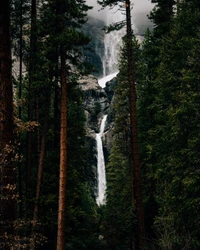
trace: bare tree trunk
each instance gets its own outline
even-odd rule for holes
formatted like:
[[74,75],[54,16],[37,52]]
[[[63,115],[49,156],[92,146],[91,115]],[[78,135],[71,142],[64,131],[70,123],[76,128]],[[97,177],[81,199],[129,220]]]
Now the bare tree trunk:
[[37,224],[38,218],[39,204],[38,206],[40,196],[41,186],[42,182],[43,168],[45,156],[46,148],[46,144],[48,129],[49,114],[50,102],[50,93],[48,93],[47,99],[45,103],[47,103],[47,107],[45,113],[44,127],[43,130],[41,142],[41,146],[39,158],[38,169],[38,174],[36,190],[36,195],[34,208],[33,221],[32,227],[33,231],[33,240],[31,246],[31,250],[35,249],[35,238],[36,240],[35,232],[35,228]]
[[[60,89],[58,85],[59,73],[59,59],[58,61],[59,55],[59,49],[57,46],[55,54],[55,59],[56,57],[57,63],[55,69],[56,75],[54,76],[55,78],[55,84],[56,82],[54,89],[54,148],[55,152],[57,152],[59,141],[59,132],[58,134],[60,124],[59,120],[60,114],[59,105]],[[56,24],[55,22],[56,28],[56,29],[59,33],[60,28],[59,21],[60,20],[56,19]],[[57,6],[57,13],[59,13],[58,4]]]
[[[38,125],[35,130],[37,131],[35,131],[36,133],[36,145],[37,165],[39,165],[40,153],[40,128]],[[38,118],[40,118],[39,115],[39,90],[35,90],[35,119],[38,124],[39,124],[40,119]]]
[[[35,72],[36,54],[36,40],[37,42],[36,33],[36,19],[37,7],[36,0],[32,0],[31,3],[31,28],[30,47],[30,51],[29,70],[29,97],[28,116],[28,120],[31,121],[33,120],[33,96],[34,98],[33,84],[35,76]],[[30,184],[31,174],[31,166],[33,165],[32,158],[32,139],[33,135],[31,134],[34,132],[30,131],[29,131],[27,135],[27,186],[31,185]]]
[[63,45],[62,45],[61,50],[61,117],[60,138],[60,168],[59,189],[59,198],[58,219],[58,223],[57,244],[57,250],[64,250],[65,238],[65,220],[66,198],[66,179],[67,171],[66,173],[67,165],[67,93],[66,72],[66,52]]
[[131,25],[130,4],[130,0],[126,0],[126,12],[127,34],[127,43],[128,65],[128,75],[130,94],[130,109],[131,141],[133,161],[133,191],[132,189],[134,199],[133,203],[135,203],[136,207],[137,218],[138,228],[138,233],[139,249],[144,250],[145,246],[145,241],[144,218],[143,208],[142,191],[141,177],[140,168],[140,161],[139,156],[138,137],[137,124],[136,103],[136,99],[135,78],[133,54],[132,30]]
[[[20,57],[19,66],[19,78],[18,95],[18,99],[21,100],[22,96],[22,72],[23,54],[22,41],[23,31],[22,33],[23,25],[23,16],[22,10],[23,0],[21,0],[20,9],[20,38],[19,36],[20,42],[20,49],[19,53]],[[19,135],[19,140],[20,144],[19,147],[19,151],[18,170],[18,177],[19,195],[19,201],[20,199],[19,208],[19,216],[21,219],[22,215],[22,194],[22,179],[21,162],[21,157],[22,147],[21,142],[22,144],[21,135]],[[20,121],[21,119],[21,112],[22,114],[21,102],[18,108],[18,115]]]
[[0,3],[0,195],[1,199],[0,204],[0,242],[6,242],[6,239],[4,239],[5,233],[12,234],[12,225],[16,217],[16,209],[15,188],[16,188],[15,181],[15,173],[13,161],[13,155],[14,157],[13,148],[13,92],[12,88],[11,61],[11,53],[10,30],[10,8],[8,0],[1,0]]
[[[57,84],[54,88],[54,150],[57,151],[59,142],[59,133],[58,135],[59,127],[59,112],[60,114],[59,107],[59,98],[57,97],[61,96],[59,94],[59,88]],[[57,79],[57,83],[58,81],[58,77],[56,77]],[[58,69],[57,67],[57,71],[58,73]]]

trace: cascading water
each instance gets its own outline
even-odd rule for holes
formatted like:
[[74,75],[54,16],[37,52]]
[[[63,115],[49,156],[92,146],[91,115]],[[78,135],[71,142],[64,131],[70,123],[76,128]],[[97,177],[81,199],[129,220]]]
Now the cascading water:
[[[113,73],[119,71],[117,70],[118,58],[118,54],[120,50],[121,43],[121,39],[124,35],[125,34],[125,30],[123,27],[121,30],[117,31],[113,31],[107,34],[105,34],[104,41],[104,49],[105,47],[104,55],[102,59],[103,65],[103,77],[107,76]],[[110,24],[117,23],[123,21],[124,21],[125,18],[123,14],[118,9],[118,7],[116,7],[111,10],[108,10],[108,13],[106,21],[106,26],[109,26]]]
[[98,80],[98,84],[103,88],[105,87],[107,82],[111,80],[116,76],[118,72],[114,72],[116,73],[109,74],[109,75],[102,78]]
[[[104,56],[102,57],[103,69],[103,78],[99,79],[98,81],[99,85],[103,88],[105,87],[106,83],[116,76],[118,72],[117,67],[118,58],[118,54],[120,50],[121,43],[121,39],[124,34],[125,30],[121,30],[119,31],[114,31],[107,34],[105,34],[104,43],[105,50],[104,51]],[[106,188],[106,178],[105,163],[103,150],[102,137],[104,130],[107,115],[104,115],[102,120],[100,129],[100,133],[96,134],[97,151],[97,155],[98,189],[98,194],[96,200],[96,201],[99,206],[105,204],[106,200],[105,194]],[[122,21],[124,18],[120,12],[113,9],[113,16],[110,12],[107,16],[107,20],[106,24],[107,26],[111,24],[112,23]]]
[[[125,27],[118,31],[113,31],[105,35],[104,40],[104,56],[100,55],[102,60],[103,68],[103,77],[97,81],[102,88],[106,87],[106,83],[116,76],[118,72],[118,59],[119,55],[120,47],[122,43],[122,38],[125,34]],[[106,204],[105,203],[106,177],[102,141],[101,139],[103,134],[106,118],[108,116],[104,116],[102,120],[100,133],[96,134],[97,147],[98,155],[98,194],[96,200],[98,205]],[[121,12],[119,9],[123,10],[123,6],[117,6],[112,9],[106,8],[101,12],[93,14],[94,18],[99,18],[104,21],[106,26],[108,26],[113,23],[117,23],[125,20],[125,13]],[[146,0],[141,1],[137,0],[137,2],[143,6],[146,1],[145,6],[148,6],[152,8],[150,1]],[[92,6],[94,0],[87,0]],[[134,23],[134,19],[132,23],[134,25],[133,29],[136,30]],[[131,16],[134,16],[133,12]],[[96,9],[100,9],[100,7]]]
[[105,165],[103,149],[102,138],[104,131],[107,115],[104,115],[103,119],[102,119],[100,128],[100,132],[96,134],[97,152],[97,162],[98,180],[98,195],[96,201],[99,206],[105,204],[105,199],[106,181],[106,176]]

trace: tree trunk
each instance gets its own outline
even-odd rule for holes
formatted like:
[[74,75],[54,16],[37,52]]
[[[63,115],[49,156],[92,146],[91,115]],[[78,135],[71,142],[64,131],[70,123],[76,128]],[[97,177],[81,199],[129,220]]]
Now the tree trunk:
[[47,107],[45,111],[45,116],[43,132],[41,142],[41,147],[39,157],[38,170],[38,174],[36,190],[36,195],[34,208],[33,221],[32,227],[33,229],[33,240],[31,246],[31,250],[35,249],[35,238],[36,240],[35,232],[35,228],[37,224],[38,219],[39,201],[41,186],[42,182],[43,168],[45,156],[46,147],[46,143],[48,130],[49,110],[50,106],[50,93],[48,93],[47,96],[46,101]]
[[58,219],[58,223],[57,244],[57,250],[64,250],[65,238],[65,220],[66,198],[66,183],[67,155],[67,93],[66,72],[66,53],[63,45],[61,48],[61,117],[60,138],[60,168],[59,189],[59,198]]
[[[19,63],[19,78],[18,95],[18,99],[21,100],[22,96],[22,72],[23,54],[22,40],[23,32],[23,14],[22,10],[23,0],[21,0],[20,9],[20,38],[19,36],[20,41],[19,56],[20,54]],[[21,157],[22,147],[21,142],[22,144],[21,135],[19,135],[19,151],[18,169],[18,177],[19,195],[19,201],[20,199],[19,208],[19,218],[23,217],[22,216],[23,211],[22,210],[23,206],[22,205],[22,180],[21,161]],[[21,112],[22,114],[21,102],[18,108],[18,117],[20,121],[21,119]]]
[[[33,120],[33,96],[34,98],[33,84],[35,76],[36,50],[36,43],[37,39],[36,34],[36,17],[37,9],[36,0],[32,0],[31,5],[31,28],[30,47],[30,51],[29,70],[29,96],[28,115],[28,120],[31,121]],[[30,185],[31,175],[31,166],[33,165],[32,152],[32,140],[33,134],[32,136],[33,131],[29,131],[27,135],[27,185],[27,189]]]
[[[60,113],[59,106],[59,98],[57,97],[61,96],[59,94],[59,89],[58,85],[55,85],[54,90],[54,149],[57,153],[59,141],[59,113]],[[58,77],[56,77],[57,79],[58,81]],[[57,71],[58,73],[58,68]]]
[[[41,148],[40,141],[40,128],[39,126],[35,128],[36,138],[35,140],[36,144],[36,151],[37,165],[39,165],[40,157],[40,146]],[[39,112],[39,91],[41,90],[35,90],[35,117],[36,122],[39,124],[40,120],[39,117],[40,119]]]
[[[8,234],[12,234],[12,224],[16,217],[16,200],[14,196],[16,187],[15,182],[15,174],[13,160],[13,92],[12,88],[11,63],[11,53],[10,30],[10,8],[8,0],[1,0],[0,3],[0,193],[1,198],[0,207],[0,242],[2,242],[2,238],[7,231]],[[7,240],[3,238],[3,243]]]
[[131,136],[131,142],[133,161],[133,189],[132,191],[134,199],[132,202],[136,205],[136,209],[138,228],[138,245],[140,250],[144,250],[145,246],[145,241],[144,218],[143,208],[142,191],[141,177],[140,168],[140,161],[139,157],[138,138],[137,123],[136,106],[136,98],[135,77],[134,66],[133,53],[132,30],[131,25],[130,4],[130,0],[126,0],[126,13],[127,35],[127,43],[128,65],[128,75],[130,94],[130,114]]

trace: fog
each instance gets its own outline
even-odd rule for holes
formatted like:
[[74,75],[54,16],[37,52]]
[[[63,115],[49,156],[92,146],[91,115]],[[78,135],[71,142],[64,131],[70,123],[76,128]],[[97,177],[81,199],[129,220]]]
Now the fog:
[[[105,10],[101,10],[101,6],[97,4],[97,0],[86,0],[86,3],[91,6],[93,6],[93,9],[88,12],[89,15],[94,17],[96,18],[104,21],[106,16],[108,12]],[[136,12],[134,13],[146,12],[148,14],[152,8],[153,7],[153,3],[152,5],[151,0],[132,0],[133,8],[133,13]],[[115,12],[111,10],[110,14]]]

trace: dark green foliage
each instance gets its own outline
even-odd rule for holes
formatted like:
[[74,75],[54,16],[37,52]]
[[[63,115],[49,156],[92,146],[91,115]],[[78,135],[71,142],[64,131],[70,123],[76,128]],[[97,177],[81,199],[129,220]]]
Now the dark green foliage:
[[[142,158],[143,170],[145,174],[146,200],[147,209],[150,206],[158,209],[152,210],[151,219],[154,224],[153,228],[157,235],[159,249],[199,249],[199,233],[196,229],[199,218],[199,189],[196,182],[199,178],[199,174],[197,169],[199,154],[197,145],[199,130],[199,73],[199,61],[196,56],[199,50],[198,39],[199,41],[199,20],[200,14],[197,5],[194,11],[195,1],[180,4],[179,11],[173,21],[173,25],[166,34],[161,37],[157,59],[160,63],[156,65],[152,63],[154,54],[157,45],[152,42],[151,36],[147,36],[143,49],[145,60],[143,66],[148,75],[148,78],[141,78],[141,82],[138,86],[139,98],[138,104]],[[147,190],[151,190],[150,194]]]
[[[132,182],[133,176],[131,164],[130,130],[130,120],[129,113],[130,115],[129,98],[129,89],[127,75],[127,58],[126,47],[125,44],[121,52],[119,68],[120,72],[117,77],[117,84],[114,89],[113,103],[114,107],[114,129],[113,133],[114,137],[113,143],[109,158],[109,161],[106,167],[107,177],[107,188],[106,197],[107,201],[105,209],[105,238],[108,245],[108,249],[131,249],[133,239],[137,233],[136,229],[136,221],[134,207],[132,203]],[[137,61],[139,53],[137,41],[134,39],[134,57]]]
[[[20,242],[29,245],[32,232],[31,222],[32,218],[37,175],[38,157],[46,110],[46,96],[50,92],[51,102],[48,135],[39,205],[39,218],[36,231],[43,246],[38,245],[36,249],[55,249],[56,242],[59,163],[60,77],[59,52],[61,45],[65,45],[67,53],[68,107],[68,163],[66,235],[66,249],[79,250],[87,249],[106,250],[132,249],[132,239],[137,238],[136,217],[132,202],[132,182],[129,115],[129,95],[127,83],[127,66],[126,47],[124,46],[119,63],[120,72],[115,83],[113,100],[114,106],[114,139],[106,167],[107,177],[107,204],[98,209],[91,186],[95,183],[93,171],[90,167],[91,161],[90,148],[94,141],[87,145],[85,130],[85,117],[82,107],[83,95],[77,84],[77,77],[88,70],[83,63],[83,53],[90,39],[80,30],[81,26],[87,19],[86,13],[88,7],[83,0],[61,0],[57,1],[50,0],[42,3],[37,21],[37,49],[34,61],[35,72],[31,89],[29,85],[29,74],[21,78],[22,100],[16,100],[16,105],[22,109],[20,120],[16,120],[16,141],[21,143],[21,154],[17,166],[21,171],[18,186],[18,191],[21,182],[22,194],[20,220],[17,220],[16,235],[20,237]],[[180,3],[176,12],[176,2],[172,0],[153,0],[156,5],[150,16],[156,26],[153,32],[146,31],[144,42],[140,48],[135,42],[134,66],[136,66],[137,109],[139,130],[139,140],[143,182],[146,235],[148,244],[147,249],[185,249],[198,250],[200,246],[199,222],[200,218],[200,174],[199,170],[200,158],[200,75],[199,45],[200,33],[200,2],[196,0],[185,0]],[[12,12],[12,31],[14,54],[19,58],[19,26],[23,26],[23,63],[29,66],[30,10],[30,1],[14,0]],[[27,152],[27,131],[32,131],[31,172],[26,168]],[[32,124],[28,121],[29,92],[33,98],[33,111]],[[124,4],[124,1],[106,0],[100,2],[104,8],[108,4],[111,8],[118,4]],[[92,119],[96,120],[101,106],[96,102]],[[17,91],[19,83],[18,78],[14,83]],[[64,23],[64,29],[62,33],[60,22]],[[121,24],[117,23],[113,28],[119,28]],[[111,102],[112,89],[109,96]]]
[[[19,166],[22,174],[20,178],[22,189],[22,220],[25,224],[18,227],[17,234],[20,236],[21,242],[25,239],[28,248],[32,231],[30,222],[33,216],[33,208],[35,196],[35,189],[37,178],[38,156],[41,143],[41,137],[44,125],[44,119],[46,112],[46,97],[50,92],[51,98],[50,113],[42,183],[41,186],[41,194],[39,200],[39,207],[38,224],[35,229],[38,235],[42,232],[41,240],[43,241],[45,247],[49,249],[55,249],[57,225],[59,164],[59,152],[60,90],[60,67],[59,50],[62,45],[66,45],[67,55],[68,107],[68,162],[69,166],[67,176],[68,180],[67,189],[67,207],[66,244],[70,246],[70,249],[94,249],[98,244],[98,216],[96,212],[97,206],[88,184],[88,176],[92,176],[90,167],[87,160],[88,154],[85,142],[85,118],[82,106],[82,93],[77,84],[76,80],[80,73],[84,73],[85,69],[83,62],[83,47],[89,43],[90,38],[83,33],[80,29],[81,25],[86,21],[86,12],[89,8],[83,0],[71,1],[44,1],[38,8],[40,14],[37,20],[37,29],[35,34],[37,38],[37,50],[34,56],[34,70],[31,87],[28,85],[30,74],[26,76],[21,83],[23,101],[21,107],[22,111],[22,115],[18,124],[20,126],[19,133],[21,141],[21,153],[22,157]],[[31,134],[32,138],[31,165],[30,171],[26,167],[26,161],[28,157],[26,149],[28,144],[26,137],[27,129]],[[31,48],[29,44],[29,32],[23,34],[24,42],[23,51],[23,55],[28,55]],[[27,18],[27,23],[30,23],[30,12],[27,16],[27,9],[22,6],[17,6],[24,3],[16,0],[16,8],[21,10],[20,14]],[[33,113],[32,122],[28,121],[28,112],[29,94],[31,92]],[[30,57],[23,57],[26,66],[30,64]],[[28,26],[23,18],[22,27],[30,30]],[[13,15],[17,20],[20,17],[14,8]],[[65,24],[64,30],[61,31],[60,22]],[[13,28],[13,32],[18,42],[18,35]],[[76,69],[76,74],[70,71],[71,68]],[[61,9],[66,11],[64,15],[61,15]],[[18,56],[18,47],[16,47],[16,55]],[[36,246],[40,248],[40,244]]]
[[116,103],[115,110],[115,129],[114,134],[115,138],[113,144],[109,158],[109,162],[106,168],[107,176],[107,191],[106,196],[107,202],[105,210],[106,214],[106,220],[105,225],[106,235],[105,235],[108,245],[108,249],[120,249],[127,248],[131,246],[131,241],[132,237],[131,232],[133,232],[132,227],[132,220],[133,214],[132,209],[131,198],[132,176],[130,164],[130,148],[129,133],[128,116],[127,118],[129,108],[127,107],[127,103],[126,99],[128,90],[124,84],[122,88],[118,87],[118,93],[116,89],[115,92]]
[[104,27],[105,32],[108,33],[113,31],[117,31],[123,28],[126,24],[125,20],[123,21],[117,22],[108,26]]
[[117,4],[121,1],[117,0],[98,0],[97,2],[103,6],[101,7],[105,7],[108,6],[112,7],[116,5],[119,5]]
[[158,38],[170,30],[170,27],[173,21],[173,17],[174,11],[175,0],[152,0],[152,3],[156,3],[156,4],[152,12],[151,11],[150,19],[152,19],[155,25],[154,32],[155,37]]
[[[68,249],[86,249],[93,248],[97,244],[98,238],[97,231],[98,215],[96,211],[97,206],[92,196],[90,187],[87,183],[87,177],[86,175],[89,171],[87,163],[87,151],[85,147],[85,134],[84,127],[85,119],[80,100],[81,92],[78,87],[75,87],[75,82],[72,82],[68,90],[71,94],[70,96],[70,100],[68,104],[68,127],[69,125],[68,134],[68,146],[69,164],[67,190],[67,210],[66,219],[67,238],[66,240]],[[93,228],[94,231],[90,230]]]

